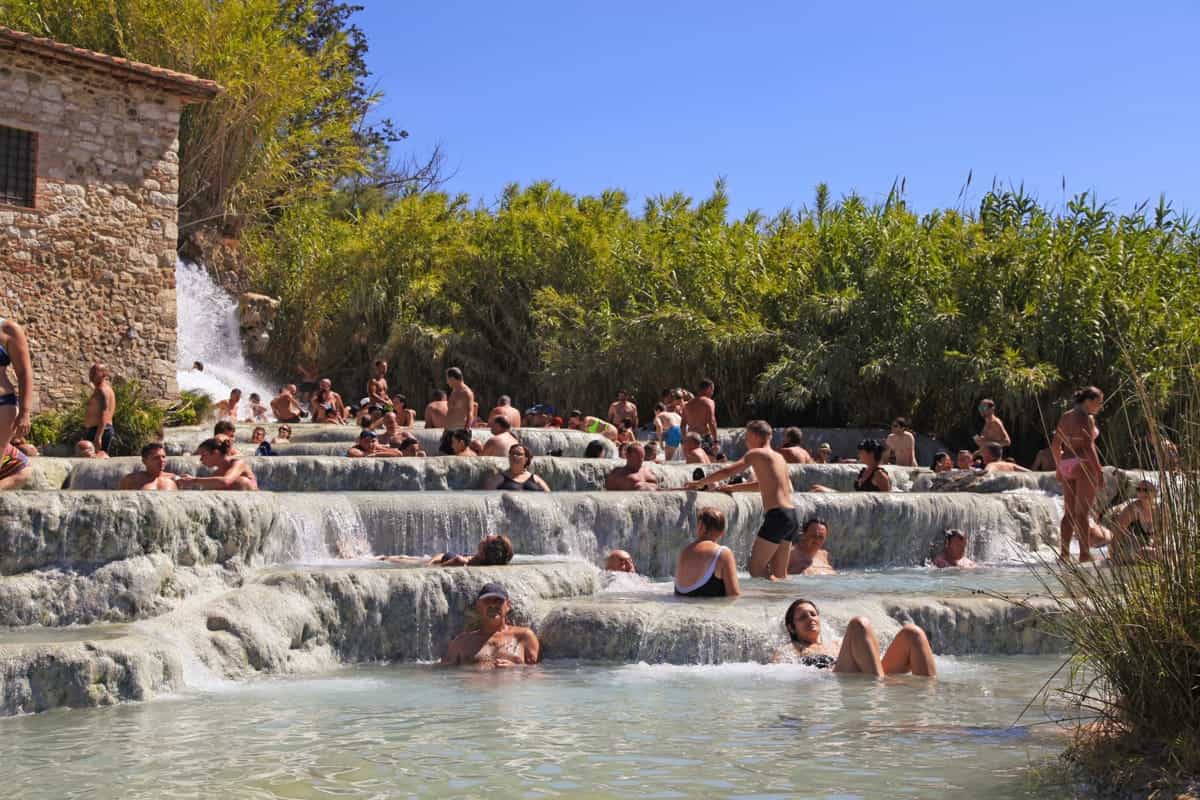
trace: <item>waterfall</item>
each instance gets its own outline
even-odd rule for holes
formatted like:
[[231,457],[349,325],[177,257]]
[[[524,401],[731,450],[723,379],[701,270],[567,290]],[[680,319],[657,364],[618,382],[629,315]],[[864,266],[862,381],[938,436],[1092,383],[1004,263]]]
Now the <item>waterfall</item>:
[[[265,404],[275,393],[274,384],[248,366],[241,342],[237,300],[215,282],[203,266],[178,260],[176,266],[177,324],[177,382],[180,389],[206,393],[215,400],[227,399],[232,388],[240,388],[244,392],[238,418],[248,417],[250,393],[259,393]],[[192,366],[197,360],[203,364],[203,372],[194,370]]]

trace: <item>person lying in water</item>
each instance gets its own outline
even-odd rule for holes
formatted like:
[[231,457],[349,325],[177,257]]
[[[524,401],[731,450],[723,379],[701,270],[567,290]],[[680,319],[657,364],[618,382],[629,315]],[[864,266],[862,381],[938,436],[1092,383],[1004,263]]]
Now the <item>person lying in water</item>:
[[674,590],[676,595],[688,597],[737,597],[740,593],[735,557],[729,548],[718,544],[726,529],[725,515],[717,509],[705,508],[699,511],[696,540],[683,548],[678,556],[675,574]]
[[373,431],[368,429],[361,432],[355,444],[347,452],[347,456],[351,458],[382,457],[398,457],[402,455],[400,450],[390,447],[386,447],[379,444],[377,434]]
[[257,481],[250,467],[242,460],[231,455],[232,446],[229,440],[218,439],[214,437],[206,440],[199,445],[196,452],[202,464],[217,473],[210,477],[199,477],[188,475],[179,475],[176,482],[180,488],[189,489],[193,488],[219,490],[246,491],[258,491]]
[[165,471],[167,458],[164,445],[158,442],[153,442],[144,446],[141,451],[142,470],[136,471],[122,478],[117,488],[123,490],[164,491],[174,491],[178,489],[176,475]]
[[481,669],[497,669],[537,664],[541,659],[540,643],[535,633],[530,628],[511,625],[508,621],[511,605],[507,591],[499,583],[487,583],[480,589],[473,607],[479,623],[478,629],[462,632],[451,641],[440,663],[444,666],[471,666]]
[[837,572],[831,565],[828,552],[824,547],[828,534],[827,523],[822,518],[815,517],[807,520],[804,524],[800,535],[791,550],[788,569],[789,574],[808,575],[833,575]]
[[509,537],[498,534],[484,536],[480,542],[474,555],[470,556],[450,552],[440,553],[430,558],[400,555],[386,556],[377,556],[378,560],[392,563],[415,564],[430,566],[501,566],[510,563],[514,555],[514,548]]
[[965,555],[968,543],[966,534],[962,531],[957,529],[950,529],[945,532],[945,542],[942,549],[932,562],[934,566],[940,569],[953,567],[966,568],[973,568],[977,565]]
[[789,646],[777,652],[774,661],[786,663],[797,663],[842,674],[863,674],[875,676],[912,673],[919,676],[936,677],[936,663],[925,632],[911,623],[903,625],[881,658],[877,640],[870,621],[864,616],[853,617],[847,626],[845,637],[840,641],[823,639],[819,610],[810,600],[798,599],[789,606],[785,614],[784,625],[791,641]]

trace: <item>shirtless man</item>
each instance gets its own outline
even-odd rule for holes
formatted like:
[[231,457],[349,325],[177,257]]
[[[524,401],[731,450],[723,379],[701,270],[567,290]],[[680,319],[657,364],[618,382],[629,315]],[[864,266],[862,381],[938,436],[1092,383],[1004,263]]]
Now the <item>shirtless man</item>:
[[507,591],[499,583],[488,583],[481,588],[474,606],[479,625],[478,629],[464,632],[453,639],[440,663],[445,666],[473,666],[479,669],[495,669],[537,664],[540,660],[540,642],[530,628],[510,625],[507,618],[511,608]]
[[813,457],[802,445],[802,430],[798,427],[790,427],[784,430],[782,445],[777,450],[788,464],[806,464],[813,463]]
[[445,392],[439,389],[434,391],[432,399],[427,405],[424,410],[423,417],[426,429],[445,428],[445,421],[448,409],[447,396]]
[[492,417],[489,428],[493,436],[486,442],[481,455],[507,458],[510,448],[519,443],[516,437],[510,432],[511,426],[508,419],[503,416]]
[[1011,446],[1011,439],[1002,421],[995,413],[995,402],[990,399],[984,399],[979,403],[978,410],[984,421],[984,425],[981,433],[973,437],[977,447],[982,448],[988,443],[998,444],[1002,449]]
[[636,574],[636,569],[634,561],[632,557],[626,550],[614,549],[607,556],[605,560],[604,570],[610,572],[622,572]]
[[167,458],[164,445],[155,441],[144,446],[141,451],[142,470],[136,471],[122,478],[118,486],[120,490],[177,491],[176,475],[165,471]]
[[627,390],[618,390],[616,401],[609,405],[607,420],[619,428],[623,419],[630,419],[635,430],[638,424],[638,410],[636,405],[629,399]]
[[509,423],[510,428],[517,428],[521,427],[522,420],[521,415],[517,409],[512,406],[511,398],[507,395],[501,395],[497,400],[497,405],[488,413],[488,421],[489,423],[498,416],[504,417]]
[[386,376],[388,368],[387,362],[378,358],[373,365],[373,373],[367,384],[367,390],[370,403],[374,403],[387,408],[391,403]]
[[712,463],[706,451],[704,450],[702,436],[698,433],[693,431],[686,434],[683,438],[682,447],[685,463],[694,464],[707,464]]
[[1033,463],[1030,467],[1031,471],[1055,471],[1055,466],[1054,459],[1050,447],[1046,447],[1038,451],[1036,455]]
[[471,428],[475,413],[475,404],[474,393],[464,380],[462,371],[456,367],[451,367],[446,372],[446,379],[450,387],[450,393],[447,403],[447,409],[443,422],[444,430],[438,451],[446,456],[454,451],[451,444],[451,430],[461,428]]
[[397,446],[410,437],[408,433],[403,429],[395,412],[387,412],[381,418],[380,423],[383,431],[378,437],[378,443],[385,446]]
[[645,461],[644,446],[639,442],[629,443],[625,450],[626,463],[610,472],[605,481],[605,489],[611,491],[654,491],[658,490],[657,478]]
[[987,443],[981,448],[981,453],[984,464],[984,471],[989,472],[1029,472],[1029,470],[1015,463],[1002,460],[1003,448],[997,443]]
[[789,574],[810,575],[832,575],[836,573],[830,562],[828,552],[824,547],[828,534],[827,524],[823,519],[814,517],[805,522],[800,536],[790,554],[788,569]]
[[916,467],[915,438],[911,432],[911,425],[907,419],[902,417],[892,420],[890,432],[885,441],[885,450],[881,463],[889,463],[889,459],[894,459],[891,463],[901,466]]
[[619,430],[613,425],[597,417],[584,415],[580,410],[572,410],[568,416],[567,425],[569,429],[583,431],[589,433],[602,435],[615,443],[618,439]]
[[100,363],[94,363],[89,370],[89,380],[94,388],[87,404],[84,421],[84,437],[92,442],[97,452],[108,452],[114,433],[112,422],[116,407],[115,393],[109,380],[109,374],[106,366]]
[[299,423],[301,419],[301,408],[296,399],[297,389],[296,384],[288,384],[280,389],[279,394],[270,401],[271,410],[277,421],[284,423]]
[[956,455],[955,468],[961,470],[974,469],[974,458],[971,452],[966,450],[959,450]]
[[963,531],[955,529],[950,529],[945,532],[945,543],[942,550],[933,561],[933,565],[938,568],[958,567],[963,568],[973,568],[977,565],[970,559],[965,556],[967,544],[967,537]]
[[376,432],[369,430],[362,430],[355,444],[347,452],[347,456],[352,458],[375,457],[398,457],[402,455],[400,450],[379,445]]
[[747,424],[745,431],[746,453],[741,459],[700,479],[686,483],[684,489],[695,490],[706,484],[714,484],[750,468],[754,469],[755,481],[723,486],[718,490],[727,492],[757,489],[761,495],[764,512],[764,520],[753,543],[749,566],[750,576],[779,580],[786,578],[790,556],[791,544],[799,529],[792,500],[792,488],[788,475],[786,463],[781,455],[771,449],[772,428],[766,421],[756,420]]
[[235,422],[237,421],[237,413],[240,402],[242,391],[238,388],[233,388],[228,399],[222,400],[216,403],[215,407],[218,419],[229,419]]
[[684,405],[682,413],[682,432],[686,435],[690,430],[696,432],[709,441],[714,442],[718,441],[718,433],[716,416],[715,403],[712,398],[715,392],[715,384],[711,379],[705,378],[699,383],[699,394]]
[[313,394],[310,400],[313,422],[318,422],[332,424],[343,424],[346,420],[346,407],[339,393],[332,390],[332,381],[327,378],[322,378],[318,384],[318,388]]

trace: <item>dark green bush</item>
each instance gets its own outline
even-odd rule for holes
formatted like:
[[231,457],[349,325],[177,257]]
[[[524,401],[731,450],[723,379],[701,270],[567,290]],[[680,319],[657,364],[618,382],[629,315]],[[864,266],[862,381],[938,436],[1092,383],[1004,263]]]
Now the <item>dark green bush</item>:
[[[118,378],[112,382],[116,398],[116,408],[113,419],[114,437],[108,453],[113,456],[137,455],[145,444],[151,441],[161,439],[167,413],[162,404],[148,397],[139,381]],[[90,392],[83,392],[76,401],[55,411],[36,415],[32,421],[29,441],[40,447],[57,444],[72,447],[84,436],[84,420]]]

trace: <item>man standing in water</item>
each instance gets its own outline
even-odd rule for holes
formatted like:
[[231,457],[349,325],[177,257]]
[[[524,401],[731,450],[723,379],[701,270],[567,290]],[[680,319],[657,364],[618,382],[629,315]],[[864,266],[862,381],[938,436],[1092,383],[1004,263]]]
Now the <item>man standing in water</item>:
[[461,633],[451,641],[440,663],[445,666],[473,666],[479,669],[494,669],[537,664],[540,660],[540,644],[532,629],[509,624],[507,617],[511,610],[508,593],[499,583],[488,583],[481,588],[474,606],[479,623],[478,629]]
[[754,471],[755,481],[723,487],[720,491],[744,491],[757,488],[761,495],[764,512],[764,520],[753,543],[749,566],[749,575],[774,580],[784,580],[787,575],[791,544],[799,529],[792,500],[792,489],[785,460],[770,447],[773,429],[766,421],[756,420],[747,424],[745,431],[747,450],[742,458],[726,467],[685,485],[686,490],[695,490],[706,484],[714,484],[750,468]]
[[494,416],[488,426],[492,435],[484,446],[482,456],[507,457],[511,447],[520,443],[511,432],[511,426],[507,418],[503,416]]
[[446,378],[450,388],[450,394],[447,403],[447,409],[443,423],[444,431],[438,451],[446,456],[454,453],[451,443],[451,431],[458,428],[469,429],[473,421],[475,404],[474,394],[470,387],[465,383],[462,371],[456,367],[451,367],[446,372]]
[[625,449],[626,464],[613,469],[605,479],[605,489],[609,491],[655,491],[659,489],[656,475],[645,463],[645,457],[644,446],[639,442],[632,442]]
[[368,396],[370,403],[376,403],[387,409],[391,406],[391,402],[386,375],[388,368],[387,362],[378,358],[373,365],[373,374],[367,384]]
[[299,423],[301,419],[301,408],[296,399],[297,389],[296,384],[289,384],[281,389],[279,394],[269,402],[276,420],[282,423]]
[[699,383],[699,394],[685,405],[682,412],[682,433],[686,435],[690,431],[698,432],[702,437],[705,444],[718,442],[718,433],[714,399],[715,384],[711,379],[705,378]]
[[107,453],[114,434],[112,422],[116,407],[115,393],[109,380],[109,376],[106,366],[100,363],[94,363],[89,371],[89,380],[94,388],[88,402],[84,420],[85,438],[91,441],[97,451]]
[[152,442],[143,447],[141,453],[141,458],[143,469],[132,473],[121,479],[118,488],[124,490],[173,491],[178,489],[175,475],[165,471],[167,458],[163,444],[158,442]]

